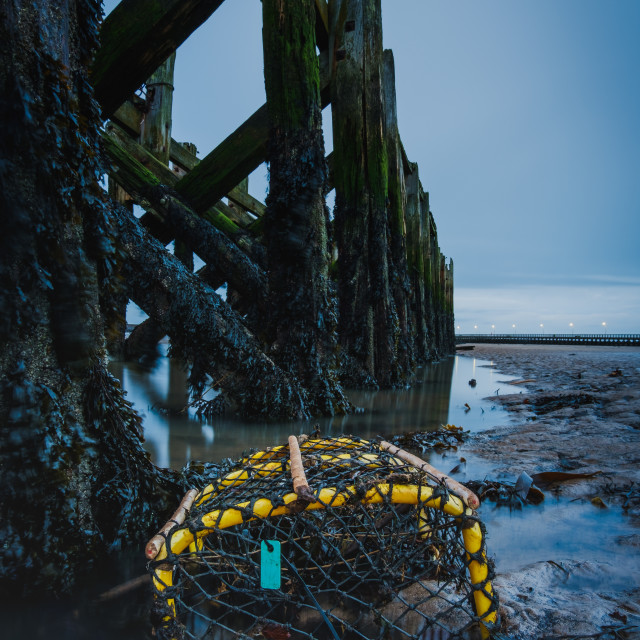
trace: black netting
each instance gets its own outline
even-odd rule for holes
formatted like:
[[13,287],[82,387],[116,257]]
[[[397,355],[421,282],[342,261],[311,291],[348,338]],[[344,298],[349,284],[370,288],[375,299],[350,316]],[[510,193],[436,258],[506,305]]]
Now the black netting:
[[[156,583],[155,627],[158,638],[222,639],[233,638],[389,638],[486,638],[496,619],[497,603],[490,586],[492,572],[485,555],[484,540],[477,518],[433,476],[420,471],[369,442],[354,439],[308,440],[300,446],[308,483],[319,502],[309,502],[292,494],[288,446],[254,454],[241,461],[235,470],[201,490],[185,522],[169,531],[165,548],[150,566]],[[281,588],[261,588],[261,543],[271,550],[274,540],[281,543]]]

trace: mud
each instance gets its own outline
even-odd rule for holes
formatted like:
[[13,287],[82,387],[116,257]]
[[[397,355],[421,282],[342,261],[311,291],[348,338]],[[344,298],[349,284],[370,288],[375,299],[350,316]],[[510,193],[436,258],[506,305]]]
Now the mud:
[[[640,349],[629,347],[603,347],[516,345],[476,345],[475,350],[459,354],[491,361],[498,371],[532,381],[521,385],[513,384],[514,394],[491,397],[513,415],[513,423],[474,434],[461,449],[462,455],[477,456],[488,465],[495,477],[512,478],[523,471],[531,475],[552,471],[599,474],[592,477],[554,483],[543,488],[558,499],[590,502],[594,509],[620,510],[631,528],[640,528]],[[633,567],[638,567],[640,531],[613,541],[627,551],[630,561],[627,567],[613,567],[585,556],[584,561],[568,560],[538,562],[508,573],[499,573],[494,583],[501,599],[502,631],[506,637],[521,640],[532,638],[640,638],[640,580]],[[612,572],[624,574],[628,570],[628,580],[612,581],[609,577]]]

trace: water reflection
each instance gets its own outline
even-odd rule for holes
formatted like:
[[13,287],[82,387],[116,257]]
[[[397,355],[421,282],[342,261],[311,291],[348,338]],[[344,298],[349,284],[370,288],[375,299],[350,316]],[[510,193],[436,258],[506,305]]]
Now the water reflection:
[[[227,457],[235,458],[249,448],[262,448],[285,442],[289,434],[311,433],[317,424],[324,436],[335,436],[347,433],[367,438],[379,435],[435,429],[446,423],[460,425],[467,429],[476,430],[505,423],[508,419],[506,412],[483,398],[497,394],[513,392],[513,388],[500,383],[513,378],[495,372],[489,362],[458,356],[424,367],[419,373],[420,382],[410,389],[386,391],[348,391],[348,397],[360,409],[357,413],[347,416],[295,422],[246,422],[232,418],[218,418],[214,420],[199,420],[187,406],[186,372],[182,364],[162,355],[150,370],[135,363],[112,362],[111,370],[120,380],[136,410],[144,416],[146,446],[156,464],[180,469],[188,460],[218,461]],[[471,378],[477,379],[476,387],[471,387],[468,383]]]
[[571,573],[565,581],[565,587],[600,590],[626,590],[640,585],[640,555],[632,552],[632,542],[637,532],[631,519],[619,508],[598,509],[588,501],[572,501],[565,498],[557,499],[548,494],[546,500],[538,506],[529,506],[521,510],[510,510],[486,502],[481,506],[480,515],[490,534],[490,552],[495,555],[496,567],[499,573],[517,571],[532,563],[548,561],[597,561],[601,564],[596,571],[593,567]]

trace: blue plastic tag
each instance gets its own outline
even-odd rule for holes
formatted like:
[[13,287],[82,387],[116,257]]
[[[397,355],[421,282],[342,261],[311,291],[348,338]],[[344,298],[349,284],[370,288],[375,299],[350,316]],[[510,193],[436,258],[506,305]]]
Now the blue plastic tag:
[[281,546],[280,541],[274,540],[263,540],[261,543],[261,588],[268,589],[279,589],[281,584]]

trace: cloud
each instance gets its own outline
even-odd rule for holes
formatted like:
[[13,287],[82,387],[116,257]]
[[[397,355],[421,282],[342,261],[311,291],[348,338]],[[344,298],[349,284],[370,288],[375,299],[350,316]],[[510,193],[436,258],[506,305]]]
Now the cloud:
[[[454,293],[456,325],[460,326],[460,332],[476,333],[475,324],[479,333],[507,333],[513,331],[513,323],[518,333],[538,333],[542,331],[552,333],[600,333],[604,331],[602,323],[606,321],[606,331],[610,333],[640,333],[640,283],[635,283],[631,277],[625,284],[572,286],[550,285],[528,285],[517,287],[489,288],[457,288]],[[573,330],[568,323],[574,323]]]
[[640,276],[627,276],[605,275],[594,275],[583,278],[587,281],[591,281],[595,283],[604,283],[618,285],[631,285],[640,286]]

